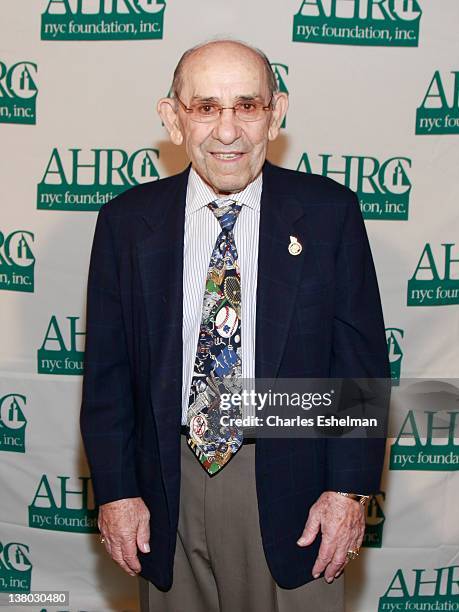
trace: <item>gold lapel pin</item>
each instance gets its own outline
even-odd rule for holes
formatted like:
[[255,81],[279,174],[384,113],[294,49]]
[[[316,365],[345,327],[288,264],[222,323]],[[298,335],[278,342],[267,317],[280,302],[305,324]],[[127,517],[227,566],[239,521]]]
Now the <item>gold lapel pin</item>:
[[290,243],[288,247],[288,250],[291,255],[295,256],[299,255],[302,251],[302,247],[303,248],[301,244],[295,236],[290,236]]

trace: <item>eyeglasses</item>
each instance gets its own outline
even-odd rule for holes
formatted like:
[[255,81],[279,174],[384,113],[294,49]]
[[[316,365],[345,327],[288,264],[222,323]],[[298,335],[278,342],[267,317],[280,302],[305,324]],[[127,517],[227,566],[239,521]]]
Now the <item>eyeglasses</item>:
[[272,95],[267,106],[263,102],[255,100],[245,100],[237,103],[232,107],[224,107],[217,103],[213,102],[199,101],[192,103],[190,107],[186,106],[177,96],[175,96],[178,101],[185,111],[190,114],[190,118],[194,121],[202,123],[209,123],[214,121],[219,118],[223,110],[232,110],[237,119],[247,122],[257,121],[263,118],[265,111],[273,110],[271,104],[273,96]]

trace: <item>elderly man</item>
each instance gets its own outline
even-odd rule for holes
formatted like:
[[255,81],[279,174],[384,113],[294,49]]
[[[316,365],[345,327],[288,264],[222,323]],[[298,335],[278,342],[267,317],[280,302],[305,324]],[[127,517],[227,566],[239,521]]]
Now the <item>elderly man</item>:
[[172,97],[159,100],[158,110],[173,143],[184,144],[192,165],[179,175],[135,187],[101,208],[97,221],[88,282],[86,357],[81,424],[98,506],[101,539],[112,558],[131,575],[140,574],[142,609],[163,612],[252,612],[341,611],[343,607],[343,568],[357,553],[363,537],[366,495],[378,490],[385,440],[248,438],[241,429],[221,425],[220,393],[225,388],[239,389],[242,378],[387,377],[389,372],[380,300],[371,255],[356,195],[328,178],[285,170],[266,162],[268,141],[276,139],[289,102],[279,90],[268,60],[261,51],[235,41],[213,41],[186,51],[175,70]]

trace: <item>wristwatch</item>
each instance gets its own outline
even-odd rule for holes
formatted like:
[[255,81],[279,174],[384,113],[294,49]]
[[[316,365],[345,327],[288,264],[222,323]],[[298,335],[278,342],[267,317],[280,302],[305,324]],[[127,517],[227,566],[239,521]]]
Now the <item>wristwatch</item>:
[[336,492],[339,494],[343,496],[348,497],[355,500],[359,502],[360,504],[365,505],[368,500],[371,497],[368,495],[358,494],[354,493],[340,492]]

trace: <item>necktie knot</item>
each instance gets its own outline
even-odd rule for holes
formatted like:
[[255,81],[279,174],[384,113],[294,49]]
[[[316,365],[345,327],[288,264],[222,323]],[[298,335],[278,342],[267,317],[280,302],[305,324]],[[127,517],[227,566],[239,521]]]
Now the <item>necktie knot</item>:
[[208,206],[219,222],[222,230],[231,231],[233,230],[234,226],[241,209],[241,205],[230,199],[224,198],[226,199],[219,199],[209,203]]

